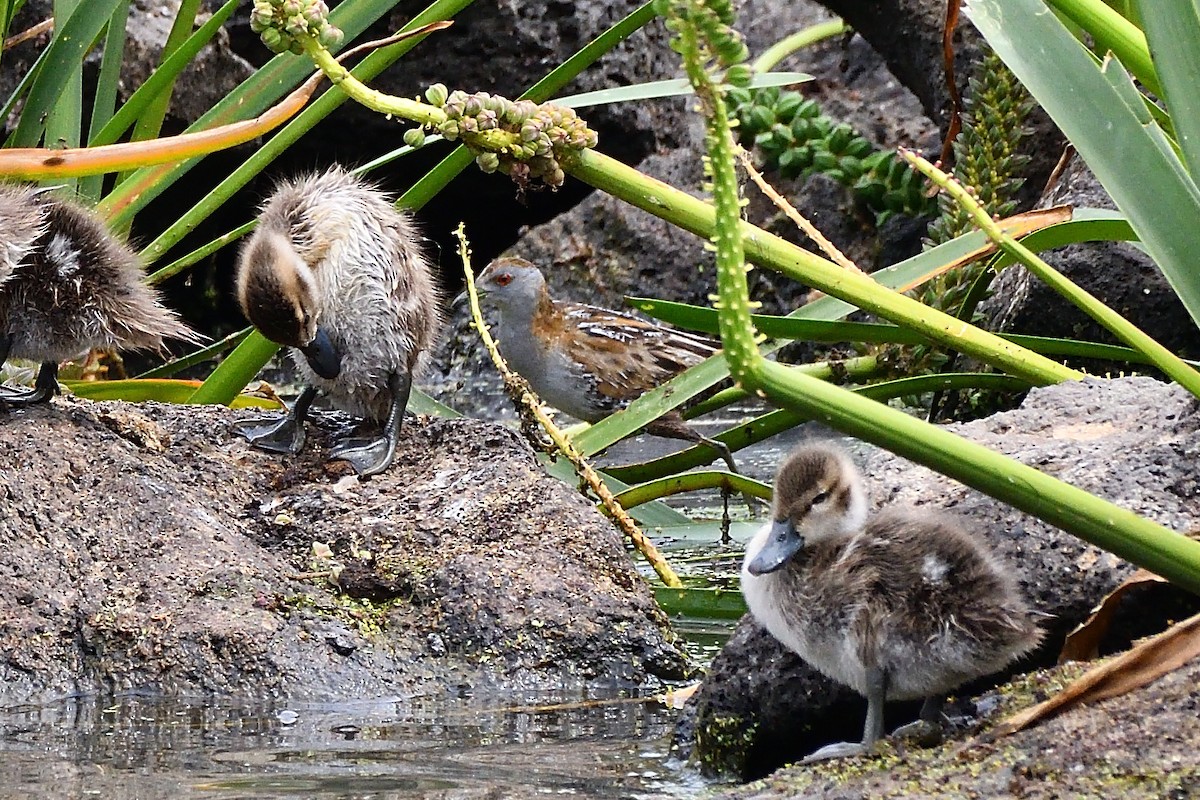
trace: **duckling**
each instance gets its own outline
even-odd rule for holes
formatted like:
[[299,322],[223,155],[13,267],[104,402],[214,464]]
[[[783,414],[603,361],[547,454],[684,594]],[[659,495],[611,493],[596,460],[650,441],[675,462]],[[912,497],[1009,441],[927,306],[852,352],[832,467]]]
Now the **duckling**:
[[203,339],[162,305],[156,292],[141,281],[144,272],[136,254],[112,235],[91,211],[34,186],[0,183],[0,365],[11,356],[41,362],[33,389],[0,388],[0,404],[23,406],[47,402],[58,391],[57,364],[94,348],[162,350],[164,339],[170,338],[195,343]]
[[928,510],[883,510],[868,518],[866,496],[859,474],[846,454],[825,445],[800,446],[787,458],[776,479],[771,522],[758,531],[747,547],[742,573],[742,591],[753,615],[766,630],[822,673],[867,697],[868,709],[861,743],[837,743],[818,749],[806,762],[866,753],[882,737],[884,700],[925,699],[920,719],[938,725],[944,694],[971,680],[1000,670],[1039,644],[1042,634],[1007,568],[951,518]]
[[283,420],[249,420],[236,428],[257,447],[275,452],[297,454],[304,446],[303,422],[319,390],[343,411],[383,424],[378,437],[347,437],[333,447],[331,457],[348,461],[362,477],[385,471],[393,460],[414,376],[440,328],[439,298],[430,266],[418,247],[419,236],[409,215],[395,208],[389,196],[340,168],[282,183],[262,207],[257,228],[240,253],[235,292],[242,311],[266,338],[291,348],[293,360],[308,385]]
[[[583,421],[597,422],[647,392],[718,352],[719,345],[705,338],[655,324],[614,310],[554,299],[548,293],[542,272],[525,258],[509,257],[495,260],[480,274],[476,289],[501,311],[496,333],[507,361],[547,403]],[[664,415],[646,427],[647,433],[706,445],[721,457],[732,472],[739,472],[727,444],[704,436],[687,424],[677,410]]]

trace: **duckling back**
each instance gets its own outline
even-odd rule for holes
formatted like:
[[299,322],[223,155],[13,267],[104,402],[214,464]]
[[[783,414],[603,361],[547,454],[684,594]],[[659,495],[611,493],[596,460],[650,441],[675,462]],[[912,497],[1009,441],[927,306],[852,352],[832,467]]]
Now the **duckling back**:
[[388,195],[339,168],[282,183],[264,205],[256,237],[283,234],[311,273],[314,284],[313,299],[315,314],[342,358],[340,374],[330,380],[317,375],[304,357],[294,350],[293,359],[306,381],[326,393],[334,404],[355,415],[380,420],[387,415],[391,397],[388,392],[388,376],[399,371],[410,376],[421,371],[440,328],[440,302],[431,267],[419,248],[421,237],[410,215],[395,208]]
[[756,617],[772,634],[823,673],[867,695],[867,671],[880,668],[888,675],[887,699],[915,699],[945,693],[976,678],[999,671],[1038,644],[1042,635],[1013,579],[984,546],[947,516],[922,510],[887,510],[874,515],[860,530],[808,543],[791,562],[775,573],[749,577],[752,587],[746,596]]
[[72,358],[93,347],[161,350],[167,337],[196,342],[199,337],[172,312],[161,305],[157,293],[142,282],[143,270],[137,255],[111,234],[93,213],[75,204],[29,186],[0,184],[0,333],[9,337],[12,356],[47,362]]

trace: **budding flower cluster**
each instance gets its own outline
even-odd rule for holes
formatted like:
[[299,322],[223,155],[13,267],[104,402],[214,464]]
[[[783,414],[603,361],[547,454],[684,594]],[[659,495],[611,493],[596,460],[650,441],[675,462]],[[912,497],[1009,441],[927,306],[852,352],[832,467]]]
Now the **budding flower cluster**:
[[254,0],[251,16],[251,29],[260,35],[265,45],[273,52],[281,53],[287,50],[299,55],[304,52],[300,37],[311,36],[327,48],[335,47],[342,41],[343,31],[328,22],[329,9],[323,0]]
[[480,150],[475,158],[478,166],[486,172],[499,171],[510,176],[518,185],[525,186],[532,180],[540,180],[555,188],[560,187],[566,178],[560,160],[571,153],[594,147],[598,137],[573,110],[547,103],[540,105],[528,100],[513,101],[486,93],[468,94],[458,90],[446,95],[445,87],[438,84],[428,90],[425,96],[435,105],[440,105],[448,119],[437,129],[448,140],[462,139],[470,146],[472,136],[490,131],[501,131],[510,134],[514,140],[499,151]]

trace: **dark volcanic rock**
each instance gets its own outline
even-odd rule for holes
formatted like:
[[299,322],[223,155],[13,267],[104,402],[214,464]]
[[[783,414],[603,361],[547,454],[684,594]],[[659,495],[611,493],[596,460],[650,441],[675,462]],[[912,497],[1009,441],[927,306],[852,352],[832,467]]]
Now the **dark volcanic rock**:
[[[617,533],[584,499],[544,473],[515,433],[476,421],[409,420],[395,466],[366,483],[323,461],[328,436],[310,427],[310,445],[300,458],[278,458],[251,449],[228,431],[230,421],[247,414],[219,408],[66,401],[0,418],[0,479],[3,594],[0,598],[0,706],[69,694],[132,690],[338,699],[392,696],[473,684],[520,687],[642,684],[683,673],[685,664],[664,616],[630,562]],[[329,557],[314,556],[314,542],[329,545]]]
[[[957,433],[1178,531],[1194,530],[1200,520],[1200,413],[1197,401],[1183,389],[1144,377],[1108,381],[1095,379],[1033,390],[1020,409],[949,428]],[[809,668],[748,617],[743,619],[727,647],[717,656],[700,691],[694,696],[696,754],[707,767],[755,778],[828,742],[860,735],[865,703]],[[1037,609],[1050,615],[1044,648],[1018,667],[1054,662],[1064,634],[1088,615],[1091,608],[1134,570],[1133,566],[1098,548],[931,471],[879,450],[858,455],[875,505],[931,505],[959,515],[1019,572],[1022,588]],[[1196,599],[1170,588],[1136,594],[1127,601],[1113,635],[1118,645],[1158,629],[1196,607]],[[890,727],[915,714],[915,706],[890,708]]]

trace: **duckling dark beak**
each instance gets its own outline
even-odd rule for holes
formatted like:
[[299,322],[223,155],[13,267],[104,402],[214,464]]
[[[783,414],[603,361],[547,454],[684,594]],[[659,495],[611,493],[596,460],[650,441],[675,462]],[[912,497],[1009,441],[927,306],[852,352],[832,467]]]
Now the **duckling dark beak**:
[[337,351],[324,328],[318,325],[313,341],[300,348],[313,371],[322,378],[329,379],[336,378],[340,372],[341,354]]
[[763,575],[780,569],[801,550],[804,544],[804,538],[799,534],[790,520],[777,520],[772,523],[772,527],[767,542],[747,567],[748,571],[753,575]]

